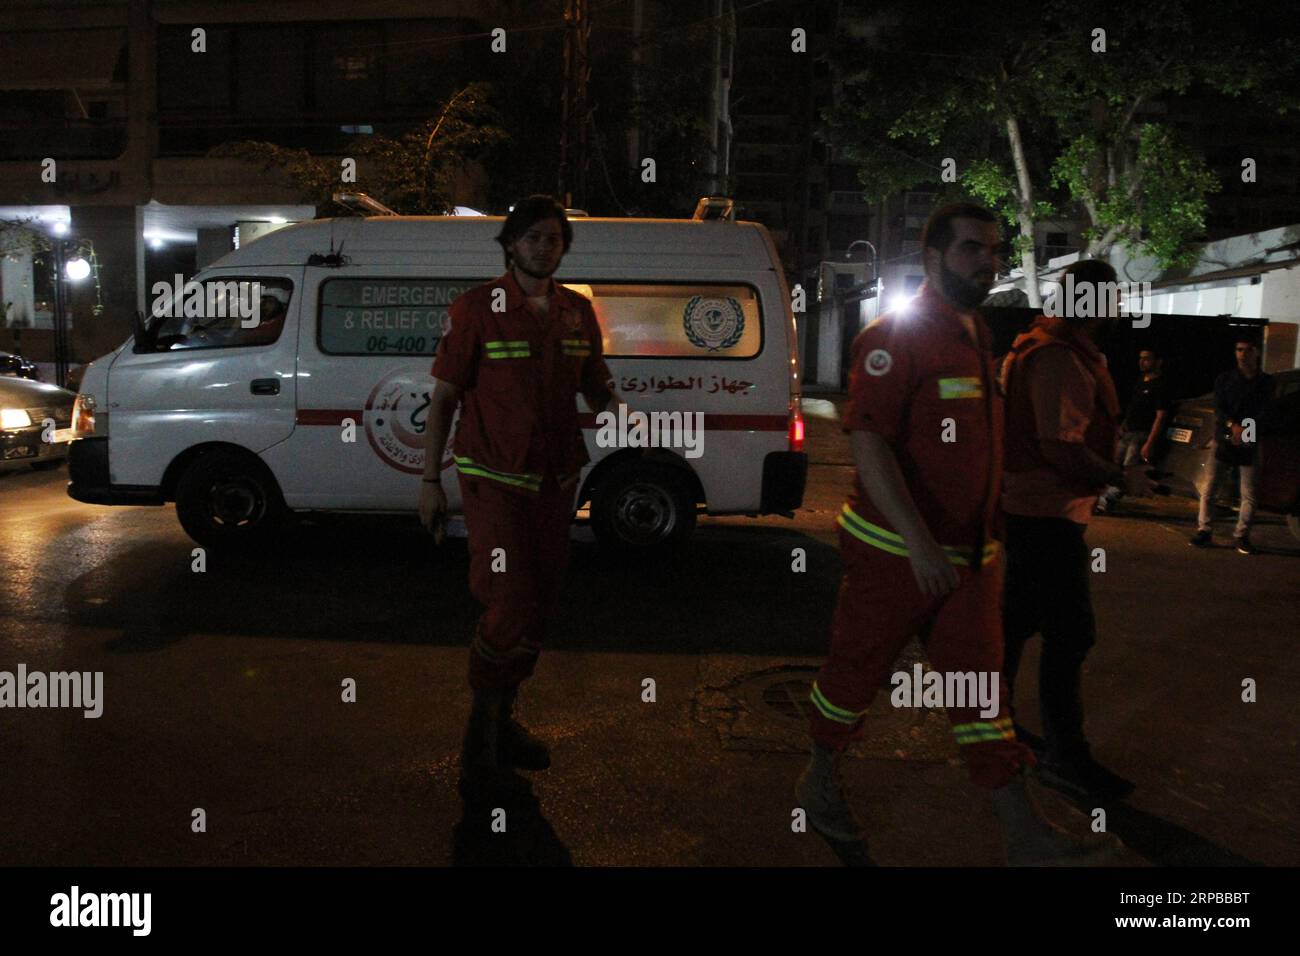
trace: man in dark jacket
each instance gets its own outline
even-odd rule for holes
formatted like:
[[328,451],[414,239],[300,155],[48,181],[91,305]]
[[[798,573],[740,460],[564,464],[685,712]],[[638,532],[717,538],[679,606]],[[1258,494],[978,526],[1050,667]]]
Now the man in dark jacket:
[[1200,502],[1197,531],[1189,543],[1198,547],[1208,547],[1212,542],[1212,507],[1222,477],[1233,467],[1238,468],[1240,487],[1240,509],[1234,533],[1235,546],[1240,553],[1248,555],[1259,553],[1250,541],[1249,534],[1254,515],[1257,481],[1258,442],[1256,432],[1260,417],[1271,398],[1274,384],[1273,377],[1261,372],[1258,340],[1243,332],[1236,342],[1236,368],[1220,374],[1215,383],[1215,425],[1214,454],[1208,462],[1199,488]]

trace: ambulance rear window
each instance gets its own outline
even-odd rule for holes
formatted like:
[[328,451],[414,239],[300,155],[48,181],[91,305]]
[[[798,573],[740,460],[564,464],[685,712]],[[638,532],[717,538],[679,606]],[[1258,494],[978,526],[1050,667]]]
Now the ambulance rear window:
[[324,281],[320,287],[319,304],[318,344],[322,353],[338,355],[430,356],[434,354],[448,322],[448,307],[458,295],[486,281],[481,279],[339,278]]
[[703,357],[729,359],[751,359],[762,349],[762,322],[758,296],[755,288],[742,284],[595,283],[565,282],[565,286],[591,298],[602,331],[605,354],[610,357],[665,358]]

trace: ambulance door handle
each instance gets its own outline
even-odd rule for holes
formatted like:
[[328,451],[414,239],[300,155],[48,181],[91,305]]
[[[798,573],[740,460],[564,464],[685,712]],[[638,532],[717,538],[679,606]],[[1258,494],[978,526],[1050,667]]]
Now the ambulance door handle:
[[280,391],[280,383],[278,379],[271,378],[253,380],[250,384],[250,390],[253,395],[278,395]]

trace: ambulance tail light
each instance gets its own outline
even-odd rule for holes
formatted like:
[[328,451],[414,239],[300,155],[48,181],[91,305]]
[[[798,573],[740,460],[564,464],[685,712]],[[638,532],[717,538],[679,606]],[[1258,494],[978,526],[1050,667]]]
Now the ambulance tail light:
[[805,424],[798,398],[790,401],[789,412],[789,426],[788,430],[789,448],[790,452],[803,452],[805,437]]

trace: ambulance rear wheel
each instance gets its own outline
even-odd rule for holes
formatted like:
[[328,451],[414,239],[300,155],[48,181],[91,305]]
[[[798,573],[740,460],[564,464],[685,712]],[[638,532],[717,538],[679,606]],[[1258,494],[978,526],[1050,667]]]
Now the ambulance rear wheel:
[[177,486],[176,511],[182,527],[200,545],[214,548],[238,549],[265,544],[285,517],[287,510],[275,479],[263,463],[252,454],[219,448],[198,458],[182,476]]
[[683,543],[693,531],[696,519],[695,501],[688,482],[676,469],[655,462],[629,461],[615,468],[601,479],[593,494],[591,517],[594,532],[601,545],[612,550],[627,552],[645,552],[675,547]]

